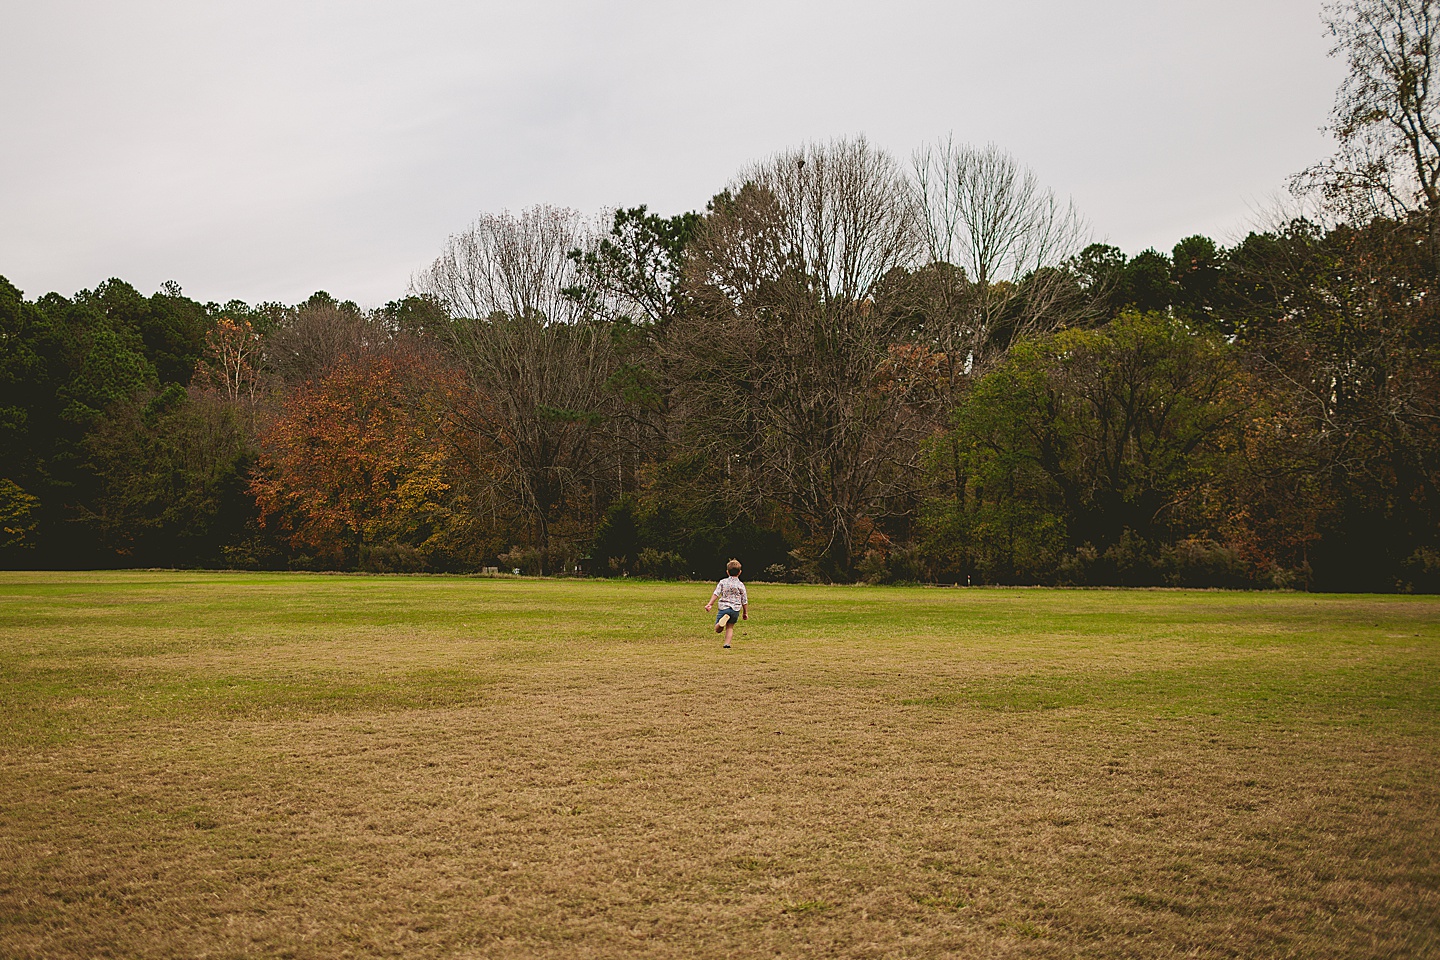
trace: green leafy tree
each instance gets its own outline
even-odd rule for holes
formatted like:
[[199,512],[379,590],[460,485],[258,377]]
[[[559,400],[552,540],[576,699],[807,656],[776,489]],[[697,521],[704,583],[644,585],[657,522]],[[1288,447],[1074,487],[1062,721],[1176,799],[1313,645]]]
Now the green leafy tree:
[[956,412],[955,429],[971,479],[964,499],[934,502],[927,519],[929,549],[939,564],[954,573],[973,571],[996,581],[1055,578],[1067,557],[1116,551],[1126,539],[1165,544],[1189,533],[1193,514],[1188,498],[1218,449],[1218,440],[1239,414],[1235,391],[1238,373],[1232,351],[1221,341],[1162,314],[1128,313],[1094,331],[1075,329],[1016,345],[1004,363],[977,383]]
[[1096,313],[1101,321],[1113,319],[1124,305],[1125,285],[1125,275],[1128,259],[1121,250],[1108,244],[1095,243],[1087,246],[1068,262],[1067,268],[1084,294],[1095,306]]
[[36,526],[34,516],[38,501],[12,481],[0,477],[0,561],[17,561],[34,549]]
[[173,383],[159,392],[136,395],[107,409],[107,415],[86,438],[87,463],[96,480],[93,494],[77,505],[80,518],[92,529],[111,562],[143,565],[220,566],[245,537],[247,524],[256,517],[255,504],[246,489],[246,475],[255,450],[235,404],[219,391],[198,388],[190,392]]
[[212,321],[205,306],[183,296],[180,287],[172,281],[163,285],[160,291],[147,298],[126,282],[111,278],[91,291],[83,291],[75,297],[78,303],[104,316],[114,328],[132,331],[139,339],[135,344],[154,368],[159,384],[186,384],[204,349],[204,336]]
[[1176,292],[1171,260],[1152,248],[1138,254],[1127,263],[1123,271],[1120,299],[1122,305],[1141,312],[1166,311],[1175,301]]
[[643,326],[662,327],[684,307],[683,273],[685,253],[704,217],[700,213],[690,212],[666,218],[640,207],[616,210],[609,232],[587,249],[573,248],[568,255],[578,268],[575,282],[567,292],[591,311],[611,320],[621,320]]
[[686,308],[687,298],[683,282],[686,252],[703,220],[702,214],[690,212],[666,218],[639,207],[616,210],[609,232],[584,249],[574,248],[568,255],[576,267],[575,281],[566,291],[589,317],[608,324],[615,364],[607,382],[614,399],[609,428],[617,498],[638,491],[649,466],[663,462],[672,454],[675,420],[661,346],[672,320]]
[[1172,252],[1173,302],[1177,314],[1192,322],[1201,323],[1213,322],[1221,276],[1224,266],[1224,253],[1208,238],[1198,235],[1184,238],[1176,244]]
[[788,552],[793,546],[794,524],[772,504],[755,505],[739,497],[715,496],[726,488],[723,466],[704,453],[680,454],[653,468],[654,476],[640,490],[611,503],[595,535],[593,572],[603,575],[660,574],[655,562],[668,557],[672,568],[664,575],[708,576],[732,557],[742,557],[757,574],[769,567],[794,563]]
[[85,450],[86,437],[102,422],[107,410],[136,394],[156,389],[159,381],[139,330],[121,317],[108,315],[96,306],[93,295],[83,291],[72,300],[51,293],[29,304],[14,286],[0,279],[0,319],[5,335],[0,343],[0,429],[6,438],[5,476],[37,501],[33,508],[36,549],[31,562],[59,567],[103,563],[104,555],[79,506],[94,496],[97,481]]

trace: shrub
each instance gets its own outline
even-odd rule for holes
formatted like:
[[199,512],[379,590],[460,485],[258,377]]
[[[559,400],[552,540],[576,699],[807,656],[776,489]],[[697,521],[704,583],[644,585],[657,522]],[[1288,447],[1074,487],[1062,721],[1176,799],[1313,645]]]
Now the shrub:
[[659,579],[677,579],[683,576],[687,569],[684,558],[675,552],[647,547],[640,551],[634,566],[640,575]]

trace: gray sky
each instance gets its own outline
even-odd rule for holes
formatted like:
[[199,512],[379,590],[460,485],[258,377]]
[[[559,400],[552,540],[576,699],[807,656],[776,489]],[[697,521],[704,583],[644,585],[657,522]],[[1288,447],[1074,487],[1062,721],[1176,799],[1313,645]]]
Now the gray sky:
[[1329,57],[1317,0],[950,0],[709,2],[412,0],[408,2],[0,0],[0,272],[32,297],[51,289],[70,294],[115,275],[149,293],[170,278],[200,300],[297,301],[320,289],[373,306],[403,294],[411,274],[434,259],[445,239],[481,213],[547,202],[590,211],[642,203],[665,215],[700,207],[744,165],[805,141],[860,134],[905,160],[914,148],[953,131],[957,140],[1001,145],[1076,203],[1101,238],[1131,253],[1203,232],[1224,243],[1242,235],[1292,174],[1329,153],[1323,126],[1344,66]]

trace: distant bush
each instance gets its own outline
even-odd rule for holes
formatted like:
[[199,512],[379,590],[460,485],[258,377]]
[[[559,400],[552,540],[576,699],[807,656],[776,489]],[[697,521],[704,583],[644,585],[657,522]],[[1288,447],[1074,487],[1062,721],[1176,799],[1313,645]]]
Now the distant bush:
[[647,547],[640,551],[635,564],[636,571],[639,575],[659,579],[677,579],[683,577],[687,570],[687,565],[683,557],[675,552]]
[[425,571],[429,568],[423,553],[412,545],[391,542],[377,545],[360,547],[358,568],[365,572],[384,573],[412,573]]
[[789,570],[784,564],[776,563],[768,566],[764,569],[761,580],[771,582],[788,582],[789,578]]

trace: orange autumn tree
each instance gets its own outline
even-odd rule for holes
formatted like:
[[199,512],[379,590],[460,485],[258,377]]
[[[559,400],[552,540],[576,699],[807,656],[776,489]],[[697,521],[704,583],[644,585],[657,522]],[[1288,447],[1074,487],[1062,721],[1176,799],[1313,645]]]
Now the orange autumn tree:
[[436,553],[442,550],[455,518],[449,506],[453,464],[446,432],[450,373],[431,356],[413,347],[393,346],[385,350],[344,359],[327,374],[295,391],[260,431],[260,453],[250,487],[258,505],[261,524],[284,534],[303,564],[333,567],[371,566],[386,569],[413,569],[431,565]]

